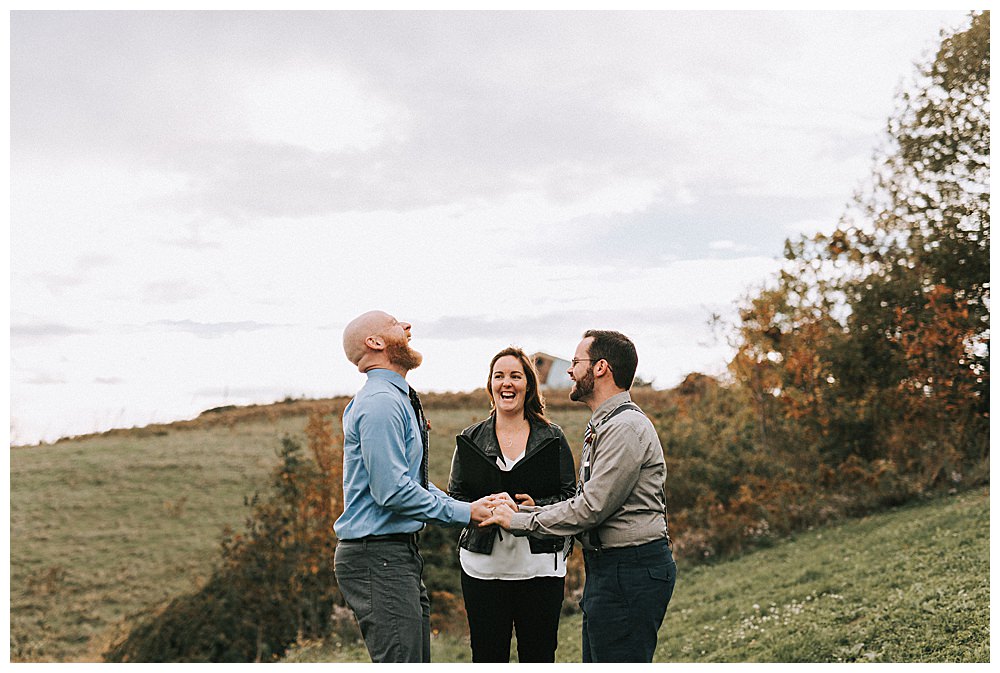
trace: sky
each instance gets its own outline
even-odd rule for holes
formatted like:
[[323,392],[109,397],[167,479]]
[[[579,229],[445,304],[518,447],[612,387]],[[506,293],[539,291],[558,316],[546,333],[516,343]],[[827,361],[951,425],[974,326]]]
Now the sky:
[[938,42],[939,30],[965,25],[962,11],[862,12],[14,12],[10,16],[10,440],[27,444],[108,429],[190,418],[213,406],[352,394],[365,380],[342,355],[341,330],[357,314],[377,308],[413,324],[411,345],[426,357],[407,379],[420,391],[472,390],[484,384],[491,355],[511,344],[569,359],[585,329],[619,329],[637,343],[640,376],[662,389],[676,385],[691,371],[722,375],[733,349],[709,317],[734,320],[737,302],[776,273],[785,238],[831,230],[870,170],[896,95]]

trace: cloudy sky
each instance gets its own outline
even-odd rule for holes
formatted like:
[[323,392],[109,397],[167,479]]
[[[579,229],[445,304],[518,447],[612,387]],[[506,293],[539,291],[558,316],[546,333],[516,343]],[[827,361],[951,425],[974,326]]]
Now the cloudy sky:
[[342,357],[341,330],[359,312],[378,307],[413,323],[413,346],[425,354],[425,364],[409,376],[419,390],[469,390],[482,384],[491,354],[511,343],[568,358],[587,327],[620,329],[637,341],[641,375],[669,388],[690,371],[722,372],[731,350],[707,325],[712,312],[732,317],[734,301],[774,273],[785,237],[830,229],[868,170],[896,92],[945,28],[964,24],[962,11],[931,12],[393,13],[14,12],[10,17],[11,227],[11,440],[24,444],[95,430],[191,417],[211,406],[352,393],[364,380]]

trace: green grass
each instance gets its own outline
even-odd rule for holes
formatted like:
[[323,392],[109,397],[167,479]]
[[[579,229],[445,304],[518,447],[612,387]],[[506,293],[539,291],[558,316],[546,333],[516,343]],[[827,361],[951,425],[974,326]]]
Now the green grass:
[[[222,527],[240,527],[245,517],[244,497],[265,489],[283,435],[301,436],[306,417],[287,416],[269,420],[244,420],[228,425],[156,428],[11,449],[10,657],[12,661],[98,661],[105,645],[129,617],[196,588],[216,564]],[[677,590],[662,630],[657,661],[989,661],[989,494],[983,489],[815,531],[731,562],[701,567],[681,566]],[[483,409],[437,409],[427,404],[432,425],[431,478],[445,489],[455,433],[486,415]],[[289,657],[289,661],[368,661],[363,646],[313,643],[299,647]],[[589,414],[583,406],[550,412],[577,449]],[[468,645],[462,638],[441,635],[431,646],[435,661],[469,661]],[[558,657],[563,661],[579,661],[579,615],[563,619]]]
[[[282,661],[289,663],[370,663],[371,660],[363,644],[351,643],[342,643],[338,641],[333,643],[314,642],[304,643],[293,647]],[[471,652],[467,637],[442,634],[431,638],[431,660],[435,663],[471,663]],[[512,661],[516,661],[516,656],[512,656]],[[517,646],[512,643],[512,649]]]
[[298,433],[304,425],[301,419],[284,419],[278,423],[174,432],[152,437],[97,437],[45,446],[11,449],[11,659],[17,661],[66,661],[96,658],[109,630],[125,616],[187,591],[210,572],[224,525],[240,526],[246,515],[243,498],[266,485],[267,475],[276,461],[275,449],[284,433]]
[[778,661],[989,662],[989,492],[982,489],[801,534],[795,539],[718,566],[683,570],[657,656],[664,661]]
[[[661,631],[655,662],[989,662],[989,491],[981,489],[811,531],[735,560],[710,566],[680,567],[677,587]],[[292,651],[288,661],[369,661],[363,646],[311,644]],[[580,661],[580,616],[576,615],[561,620],[558,662]],[[469,660],[467,644],[456,637],[439,637],[432,642],[432,659],[442,662]]]
[[[224,525],[240,528],[247,514],[243,497],[266,490],[270,471],[276,466],[280,438],[286,434],[301,437],[307,418],[293,416],[182,428],[165,426],[64,441],[51,445],[11,448],[10,656],[12,661],[97,661],[107,643],[128,617],[196,588],[208,576],[219,556],[219,542]],[[428,404],[428,415],[432,422],[431,477],[438,486],[446,489],[455,433],[484,417],[488,409],[436,409]],[[580,437],[590,412],[582,408],[552,414],[571,437]]]

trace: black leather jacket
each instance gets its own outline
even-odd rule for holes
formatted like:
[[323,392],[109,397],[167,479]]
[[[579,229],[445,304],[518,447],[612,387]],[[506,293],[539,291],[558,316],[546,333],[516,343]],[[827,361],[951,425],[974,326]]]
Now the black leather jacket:
[[[560,446],[560,495],[543,498],[534,498],[536,507],[546,505],[573,497],[576,491],[576,470],[572,451],[559,425],[531,422],[530,434],[527,442],[524,460],[551,442],[558,442]],[[495,432],[495,417],[491,416],[485,420],[466,428],[460,435],[468,439],[485,456],[494,460],[502,454]],[[462,530],[459,540],[459,546],[473,552],[491,554],[495,540],[500,533],[498,525],[480,529],[473,521]],[[457,447],[452,463],[448,489],[449,495],[458,500],[470,502],[475,499],[470,494],[482,491],[482,486],[463,480],[463,467]],[[564,550],[565,537],[550,537],[540,538],[532,536],[529,540],[531,554],[553,553]]]

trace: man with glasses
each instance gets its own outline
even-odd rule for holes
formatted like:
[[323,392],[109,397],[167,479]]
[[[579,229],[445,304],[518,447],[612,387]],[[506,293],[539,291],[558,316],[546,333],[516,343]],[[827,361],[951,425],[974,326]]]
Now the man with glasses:
[[577,535],[584,548],[586,580],[581,606],[583,611],[582,646],[583,662],[651,662],[661,624],[674,587],[677,571],[671,552],[664,492],[665,466],[661,444],[653,426],[629,395],[638,360],[633,341],[617,331],[589,330],[579,344],[568,372],[574,383],[569,398],[587,404],[593,413],[584,437],[577,496],[568,500],[542,507],[518,506],[508,499],[481,525],[499,524],[516,535]]

